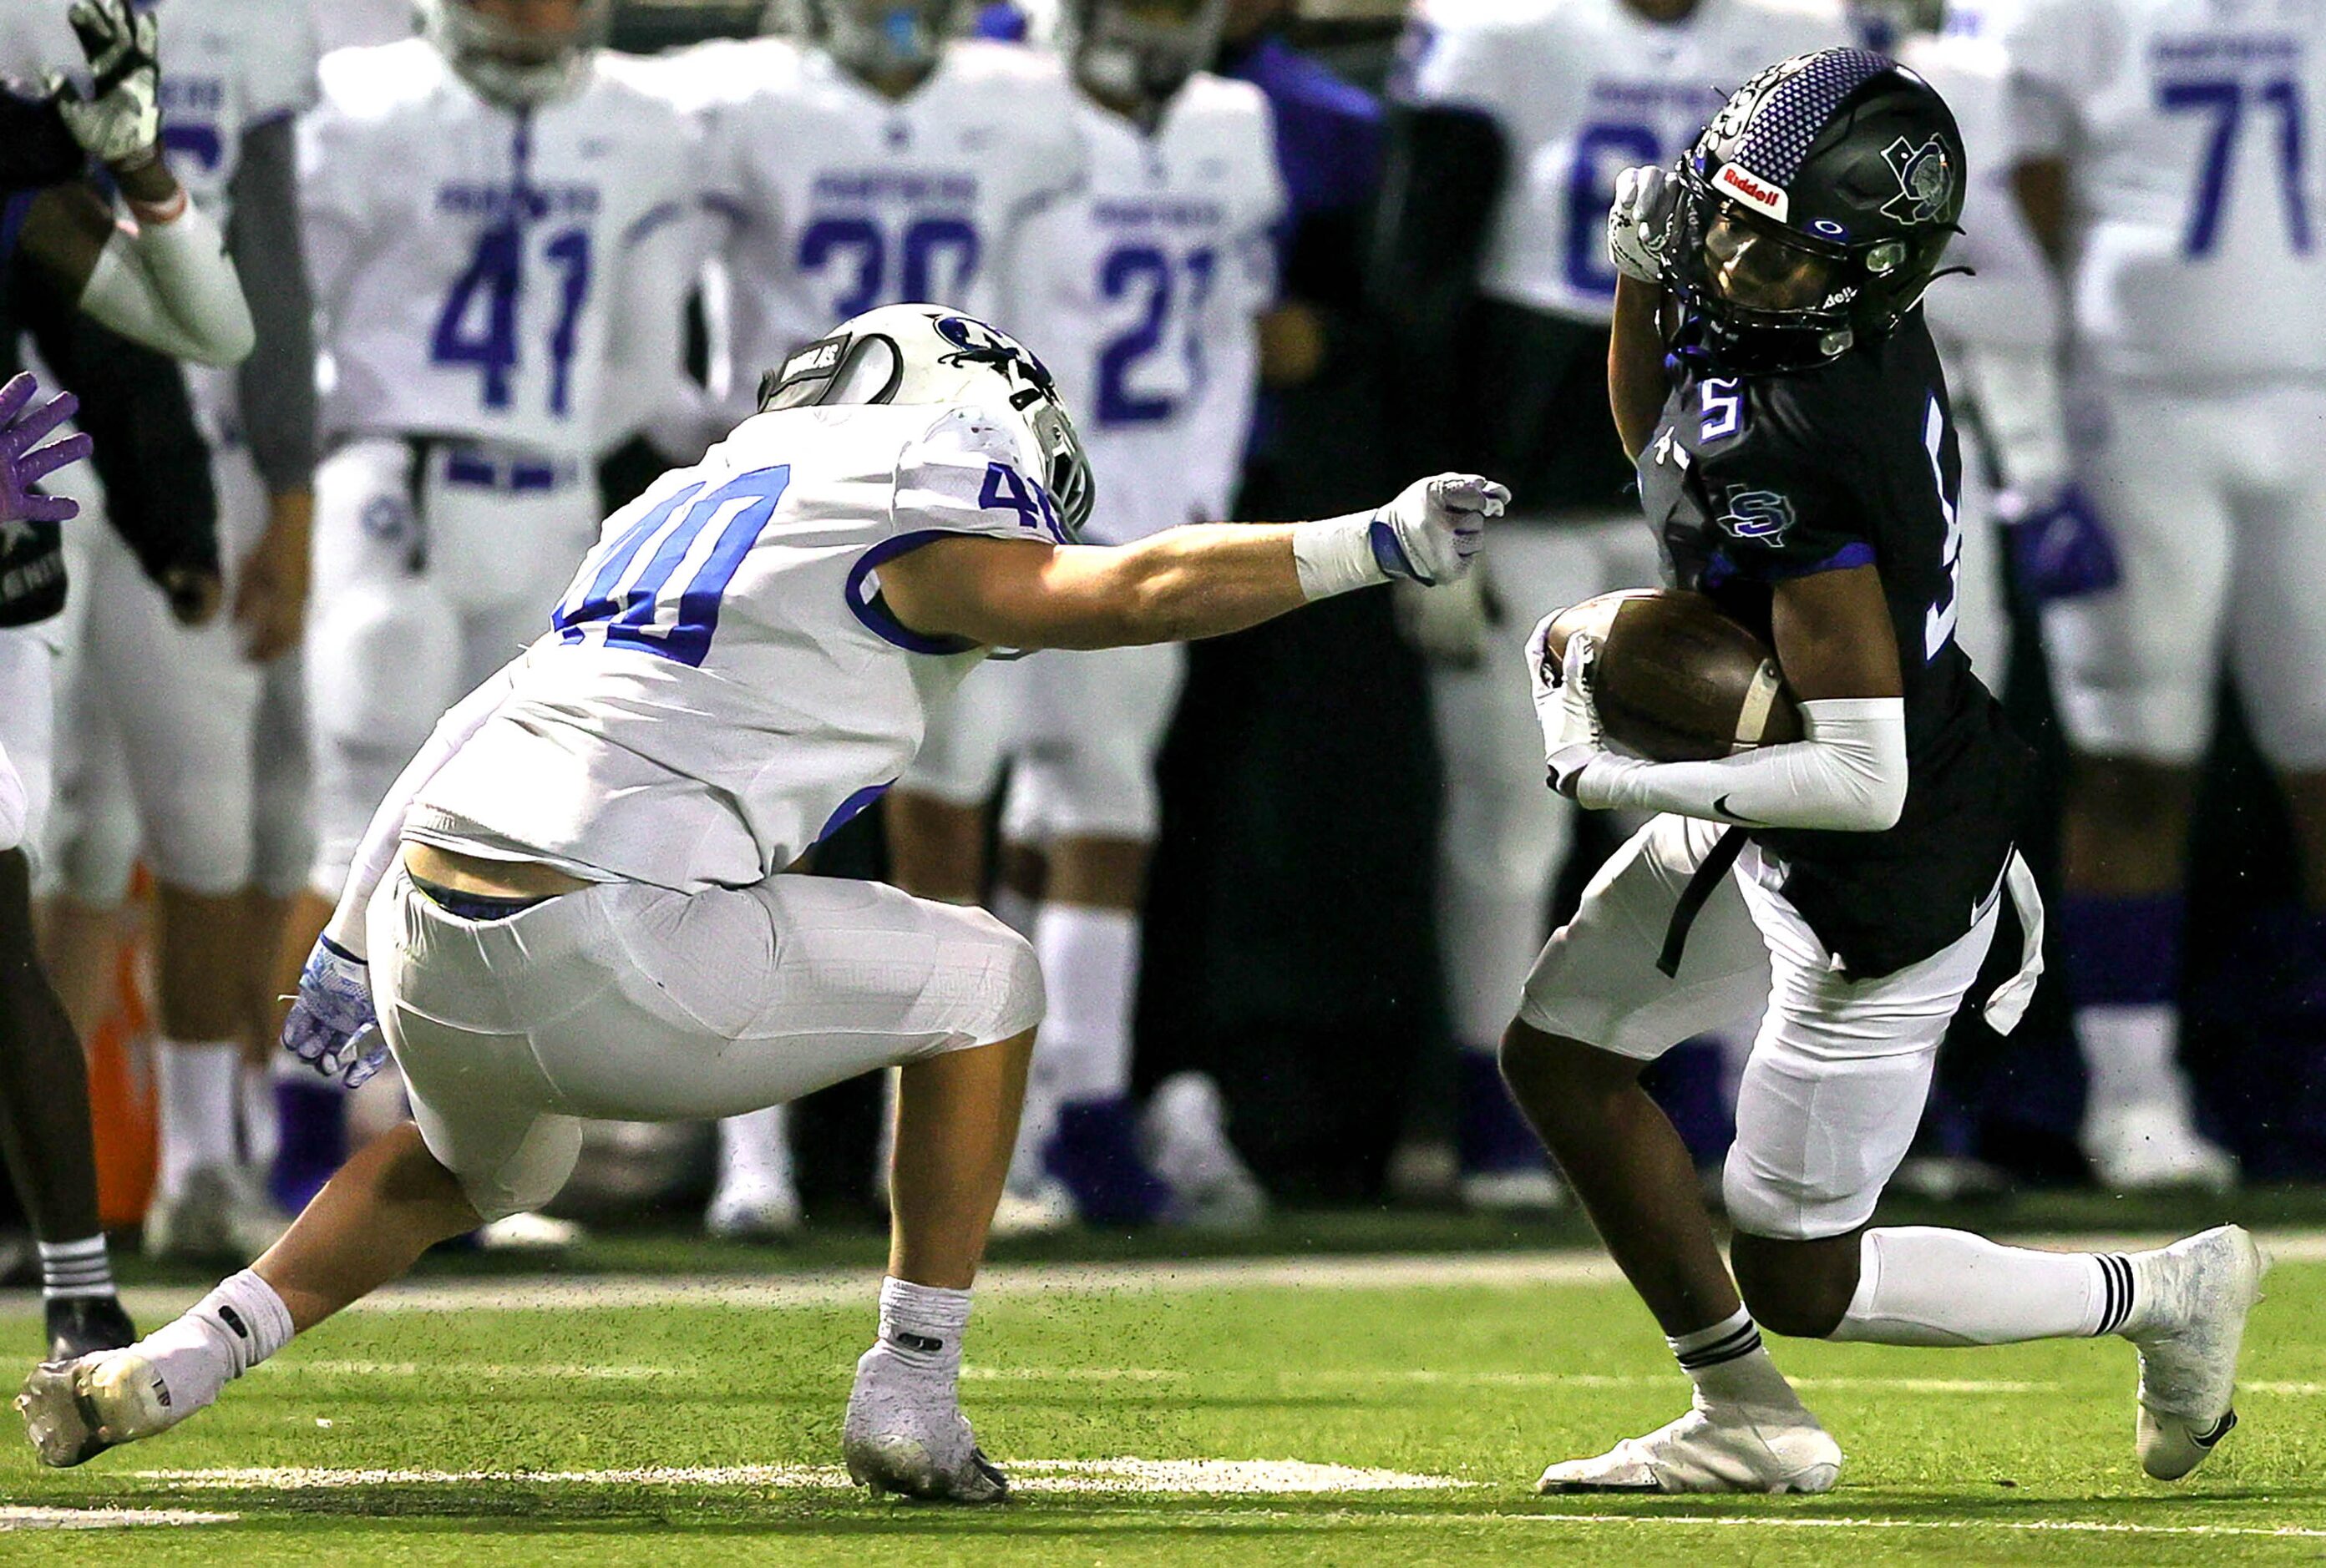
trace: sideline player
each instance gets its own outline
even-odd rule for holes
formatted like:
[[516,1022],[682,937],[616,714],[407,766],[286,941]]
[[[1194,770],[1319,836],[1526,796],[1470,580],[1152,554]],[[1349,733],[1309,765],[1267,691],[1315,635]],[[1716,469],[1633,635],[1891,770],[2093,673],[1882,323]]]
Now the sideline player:
[[1669,161],[1701,126],[1710,86],[1735,84],[1772,59],[1848,40],[1847,22],[1832,0],[1580,0],[1550,7],[1494,0],[1428,0],[1402,45],[1372,294],[1394,337],[1401,426],[1414,462],[1511,473],[1525,512],[1501,533],[1493,564],[1459,592],[1402,603],[1409,632],[1431,662],[1432,708],[1447,789],[1439,869],[1440,928],[1470,934],[1447,949],[1447,1012],[1459,1054],[1461,1189],[1466,1202],[1484,1208],[1539,1207],[1562,1199],[1494,1070],[1494,1046],[1545,932],[1551,881],[1572,843],[1572,810],[1549,809],[1523,781],[1538,738],[1517,669],[1516,638],[1494,633],[1505,607],[1562,603],[1654,579],[1655,553],[1624,500],[1629,469],[1604,422],[1606,341],[1616,278],[1604,255],[1604,218],[1620,168]]
[[[324,364],[327,453],[315,470],[314,583],[303,660],[318,817],[316,858],[290,934],[302,956],[341,889],[365,823],[440,711],[536,635],[541,613],[591,535],[610,366],[640,364],[628,341],[680,342],[656,313],[681,308],[662,272],[662,239],[693,220],[707,175],[695,124],[604,57],[605,0],[425,0],[423,37],[325,57],[320,104],[300,122],[300,181]],[[276,1192],[295,1203],[321,1183],[343,1153],[345,1107],[337,1097],[285,1090]]]
[[[255,737],[268,682],[297,675],[272,664],[297,646],[305,592],[314,422],[314,349],[299,237],[292,117],[312,97],[316,58],[303,10],[238,0],[171,0],[160,42],[165,141],[194,199],[218,217],[255,312],[257,345],[235,374],[196,367],[186,377],[210,457],[229,614],[199,626],[184,626],[124,540],[107,529],[81,529],[73,568],[82,593],[59,733],[60,821],[52,840],[63,887],[51,906],[52,957],[66,997],[111,988],[119,912],[139,849],[154,875],[160,1161],[144,1242],[157,1255],[247,1260],[280,1232],[282,1220],[237,1160],[237,1130],[254,997],[272,976],[281,934],[251,895],[264,837],[301,839],[302,812],[289,823],[259,823],[260,782]],[[50,28],[31,17],[17,23],[19,47],[51,56],[71,43],[60,13]]]
[[[92,73],[87,89],[52,79],[45,103],[0,90],[0,297],[15,266],[31,265],[86,315],[146,346],[209,365],[231,366],[250,350],[252,321],[216,226],[192,203],[168,168],[161,144],[154,19],[133,14],[126,0],[81,0],[69,12]],[[131,1329],[116,1301],[98,1214],[84,1061],[70,1024],[34,951],[30,898],[32,859],[22,846],[0,853],[0,960],[9,974],[0,995],[0,1137],[41,1241],[47,1324],[53,1352],[121,1343]],[[25,792],[24,842],[38,842],[51,788],[52,630],[66,589],[59,520],[26,515],[0,525],[0,736]],[[124,226],[77,176],[89,156],[105,163],[135,223]],[[0,317],[13,342],[15,317],[1,296]]]
[[842,1434],[851,1474],[882,1489],[978,1503],[1008,1493],[958,1409],[956,1380],[972,1280],[1009,1160],[1043,987],[1029,944],[988,914],[870,884],[780,874],[815,840],[871,802],[901,771],[935,709],[992,646],[1093,648],[1224,634],[1393,576],[1456,580],[1507,494],[1486,480],[1451,475],[1419,481],[1377,512],[1287,526],[1185,525],[1121,548],[1071,544],[1092,504],[1091,477],[1047,370],[1010,339],[941,307],[891,306],[856,319],[796,354],[766,382],[764,413],[609,519],[539,643],[451,712],[372,825],[358,874],[312,961],[285,1041],[328,1070],[365,1069],[393,1048],[417,1118],[359,1153],[265,1257],[135,1348],[37,1370],[19,1403],[43,1461],[65,1465],[184,1420],[293,1336],[405,1270],[427,1247],[492,1216],[546,1202],[572,1168],[582,1116],[691,1119],[751,1109],[882,1066],[902,1066],[891,1183],[894,1236],[876,1346],[861,1359]]
[[[803,36],[714,43],[678,57],[681,69],[701,71],[716,145],[737,164],[738,209],[724,256],[730,330],[729,418],[748,413],[758,374],[849,317],[881,304],[946,299],[986,320],[1004,315],[1004,287],[1023,224],[1079,183],[1084,161],[1070,89],[1056,60],[1025,49],[958,36],[967,15],[964,0],[807,0],[796,9]],[[975,905],[984,887],[985,803],[999,780],[1015,671],[983,671],[942,716],[884,805],[892,874],[898,886],[925,896]],[[721,1127],[721,1174],[705,1221],[714,1235],[777,1236],[798,1224],[786,1138],[786,1107]]]
[[[1024,227],[1009,292],[1028,324],[1027,340],[1058,376],[1063,397],[1084,413],[1084,446],[1105,496],[1087,532],[1095,543],[1127,543],[1192,519],[1230,516],[1256,394],[1261,346],[1256,321],[1273,294],[1272,231],[1284,207],[1267,103],[1257,88],[1201,70],[1216,48],[1223,8],[1217,0],[1077,0],[1059,41],[1078,88],[1073,122],[1087,162],[1086,182]],[[1012,1193],[1034,1200],[1048,1181],[1069,1215],[1101,1223],[1147,1223],[1205,1194],[1172,1192],[1143,1160],[1129,1097],[1145,879],[1160,815],[1154,766],[1185,676],[1185,650],[1171,643],[1087,654],[1036,656],[1016,670],[1017,719],[1002,831],[1013,887],[1034,900],[1029,934],[1048,985],[1050,1007],[1035,1054]],[[1256,1194],[1223,1164],[1213,1184],[1249,1209]]]
[[[2318,176],[2316,115],[2326,103],[2326,19],[2312,5],[2183,8],[2146,0],[2031,1],[2000,9],[2014,175],[2022,207],[2070,295],[2072,365],[2092,407],[2078,458],[2090,494],[2116,538],[2124,577],[2117,592],[2051,608],[2043,623],[2064,728],[2074,749],[2064,828],[2063,946],[2089,1087],[2081,1141],[2100,1181],[2116,1189],[2230,1183],[2233,1161],[2199,1130],[2177,1057],[2191,805],[2225,666],[2257,747],[2283,783],[2295,830],[2301,905],[2269,912],[2262,945],[2283,974],[2256,1006],[2264,1019],[2314,1053],[2326,1023],[2326,717],[2312,661],[2326,654],[2326,481],[2314,436],[2326,419],[2326,191]],[[2259,319],[2241,305],[2269,301]]]
[[[1866,1226],[1920,1119],[1939,1043],[1988,955],[2006,886],[2024,928],[2021,970],[1984,1005],[1997,1029],[2016,1025],[2040,973],[2041,901],[2012,841],[2030,761],[1957,644],[1959,459],[1943,377],[1918,307],[1961,211],[1965,155],[1950,113],[1922,80],[1877,54],[1845,48],[1773,65],[1733,96],[1673,172],[1649,166],[1624,174],[1607,234],[1621,283],[1609,372],[1615,419],[1675,578],[1768,636],[1801,708],[1805,739],[1709,763],[1648,764],[1606,748],[1589,695],[1595,640],[1578,632],[1553,667],[1542,623],[1530,645],[1552,786],[1587,808],[1661,812],[1593,879],[1576,917],[1543,950],[1503,1049],[1509,1082],[1696,1387],[1690,1412],[1601,1456],[1550,1465],[1542,1490],[1823,1491],[1836,1484],[1843,1455],[1763,1349],[1756,1321],[1785,1334],[1905,1345],[1961,1345],[2122,1333],[2140,1349],[2138,1455],[2150,1476],[2174,1480],[2197,1467],[2230,1425],[2236,1354],[2265,1263],[2246,1231],[2227,1226],[2157,1251],[2096,1256],[2005,1248],[1960,1230]],[[1672,1127],[1637,1083],[1642,1068],[1711,1016],[1766,1005],[1745,1070],[1724,1180],[1735,1280],[1722,1263],[1695,1172]]]

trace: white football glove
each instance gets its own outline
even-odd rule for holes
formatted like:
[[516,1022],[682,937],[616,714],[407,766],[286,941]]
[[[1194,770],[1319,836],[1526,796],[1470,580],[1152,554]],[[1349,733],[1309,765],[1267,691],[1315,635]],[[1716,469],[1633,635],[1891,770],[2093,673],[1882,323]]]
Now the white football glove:
[[1624,170],[1616,179],[1614,197],[1607,220],[1607,249],[1610,262],[1621,274],[1644,283],[1661,284],[1665,275],[1664,244],[1670,216],[1679,198],[1679,185],[1670,171],[1652,164]]
[[1511,496],[1503,485],[1474,475],[1441,474],[1410,484],[1394,500],[1372,513],[1369,533],[1372,556],[1383,573],[1432,586],[1460,580],[1483,543],[1485,519],[1502,515]]
[[45,82],[69,130],[85,150],[109,166],[133,166],[152,161],[160,135],[159,81],[155,19],[152,10],[134,11],[129,0],[77,0],[68,14],[93,78],[92,88],[86,94],[61,73],[50,73]]
[[1597,638],[1580,631],[1569,635],[1563,661],[1554,661],[1549,654],[1548,638],[1558,611],[1540,620],[1527,641],[1527,655],[1535,706],[1544,736],[1549,786],[1574,799],[1578,777],[1587,763],[1607,751],[1591,687],[1598,650]]
[[1476,669],[1485,662],[1490,629],[1500,617],[1487,584],[1487,571],[1483,559],[1460,580],[1433,589],[1410,580],[1392,584],[1393,606],[1398,627],[1409,645],[1433,664],[1465,670]]
[[386,1040],[378,1024],[369,989],[368,964],[325,938],[320,939],[303,967],[298,992],[284,1025],[281,1045],[326,1077],[338,1077],[351,1090],[370,1080],[386,1062],[389,1053]]

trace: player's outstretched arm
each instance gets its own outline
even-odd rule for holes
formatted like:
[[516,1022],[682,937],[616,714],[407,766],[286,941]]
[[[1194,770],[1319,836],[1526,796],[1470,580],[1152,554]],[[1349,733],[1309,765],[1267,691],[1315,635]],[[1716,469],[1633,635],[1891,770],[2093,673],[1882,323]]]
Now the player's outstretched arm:
[[1504,487],[1477,477],[1447,474],[1418,481],[1375,512],[1296,524],[1195,524],[1171,529],[1123,547],[1063,546],[968,535],[935,542],[881,566],[881,592],[891,611],[915,631],[1007,647],[1088,649],[1199,639],[1239,631],[1318,598],[1401,578],[1434,585],[1462,578],[1482,542],[1485,519],[1501,514],[1510,496]]
[[237,365],[252,351],[256,336],[247,302],[218,227],[191,203],[162,159],[154,17],[133,12],[127,0],[79,0],[70,14],[94,76],[94,88],[86,96],[57,77],[49,82],[66,125],[86,151],[107,164],[137,222],[135,227],[121,226],[87,188],[67,184],[43,191],[28,212],[21,238],[27,254],[62,284],[88,315],[123,335],[176,357],[214,366]]
[[1868,566],[1812,574],[1781,583],[1773,595],[1772,634],[1780,665],[1799,702],[1805,738],[1712,761],[1654,764],[1605,751],[1590,694],[1595,641],[1582,633],[1568,639],[1564,664],[1546,664],[1546,638],[1553,616],[1539,625],[1529,645],[1538,711],[1544,727],[1550,784],[1588,808],[1659,811],[1747,826],[1880,832],[1897,823],[1909,783],[1900,658],[1876,569]]

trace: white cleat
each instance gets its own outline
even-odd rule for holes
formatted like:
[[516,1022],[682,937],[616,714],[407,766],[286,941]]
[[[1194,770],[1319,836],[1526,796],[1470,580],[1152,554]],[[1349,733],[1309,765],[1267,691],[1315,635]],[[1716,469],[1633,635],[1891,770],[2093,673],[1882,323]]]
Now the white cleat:
[[705,1229],[711,1236],[727,1239],[768,1243],[789,1239],[802,1229],[803,1211],[795,1192],[792,1188],[766,1185],[719,1191],[705,1212]]
[[500,1252],[555,1252],[574,1247],[586,1239],[587,1231],[576,1222],[534,1211],[522,1211],[491,1221],[474,1233],[479,1250]]
[[1837,1482],[1844,1458],[1838,1443],[1804,1408],[1699,1404],[1677,1420],[1651,1433],[1624,1441],[1598,1457],[1555,1463],[1545,1470],[1536,1489],[1544,1494],[1597,1492],[1811,1494],[1830,1491]]
[[1173,1190],[1168,1220],[1194,1229],[1221,1233],[1246,1233],[1264,1224],[1269,1208],[1268,1193],[1227,1137],[1223,1097],[1214,1079],[1198,1072],[1182,1072],[1164,1080],[1153,1091],[1140,1118],[1139,1141],[1150,1169]]
[[1044,1174],[1021,1186],[1013,1185],[1003,1190],[989,1228],[989,1236],[999,1239],[1056,1233],[1075,1228],[1080,1217],[1070,1191],[1055,1177]]
[[155,1434],[191,1412],[172,1408],[171,1395],[150,1360],[132,1349],[93,1353],[70,1362],[43,1363],[31,1374],[15,1402],[41,1463],[58,1469],[78,1465],[109,1448]]
[[1569,1196],[1564,1184],[1546,1165],[1494,1172],[1467,1172],[1459,1176],[1458,1192],[1463,1207],[1470,1211],[1492,1214],[1537,1214],[1557,1211],[1566,1207]]
[[2100,1187],[2117,1193],[2192,1189],[2217,1193],[2231,1191],[2238,1184],[2239,1170],[2235,1156],[2198,1132],[2182,1106],[2145,1102],[2093,1115],[2086,1123],[2080,1141]]
[[919,1499],[989,1505],[1008,1500],[1007,1477],[978,1448],[971,1425],[959,1408],[954,1378],[906,1367],[885,1344],[878,1344],[861,1359],[843,1423],[842,1452],[851,1479],[878,1494],[894,1493]]
[[2160,1480],[2176,1480],[2193,1471],[2238,1423],[2233,1406],[2237,1361],[2248,1313],[2262,1296],[2261,1283],[2270,1262],[2246,1229],[2230,1224],[2208,1230],[2162,1249],[2130,1255],[2138,1286],[2145,1296],[2141,1331],[2126,1333],[2141,1352],[2135,1446],[2145,1472]]

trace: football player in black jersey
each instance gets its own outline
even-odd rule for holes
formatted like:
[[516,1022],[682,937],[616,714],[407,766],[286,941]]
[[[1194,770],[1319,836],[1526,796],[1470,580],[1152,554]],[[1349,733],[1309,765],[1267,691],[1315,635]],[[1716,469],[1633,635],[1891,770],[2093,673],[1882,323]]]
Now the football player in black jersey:
[[[2014,1249],[1957,1230],[1867,1227],[1877,1199],[1916,1128],[1940,1038],[1980,971],[2009,891],[2024,928],[2021,972],[1984,1004],[1997,1029],[2016,1024],[2040,970],[2041,903],[2011,841],[2027,758],[1956,644],[1958,460],[1943,377],[1918,308],[1959,215],[1966,160],[1951,114],[1920,77],[1864,50],[1828,50],[1782,61],[1740,88],[1675,168],[1628,171],[1609,223],[1610,255],[1623,274],[1610,355],[1611,401],[1673,581],[1702,592],[1772,643],[1802,717],[1805,738],[1707,763],[1648,764],[1606,748],[1590,696],[1596,640],[1583,632],[1546,668],[1546,620],[1530,648],[1553,786],[1585,806],[1661,812],[1594,880],[1575,919],[1548,943],[1503,1046],[1508,1081],[1696,1386],[1689,1413],[1602,1456],[1551,1465],[1543,1490],[1822,1491],[1836,1483],[1843,1455],[1772,1364],[1754,1321],[1791,1335],[1912,1345],[1967,1345],[2115,1332],[2140,1350],[2139,1459],[2153,1477],[2186,1475],[2228,1428],[2237,1350],[2265,1263],[2245,1231],[2228,1226],[2154,1252],[2099,1256]],[[1735,1276],[1724,1266],[1687,1153],[1636,1078],[1671,1043],[1739,1009],[1763,1007],[1724,1175]]]

